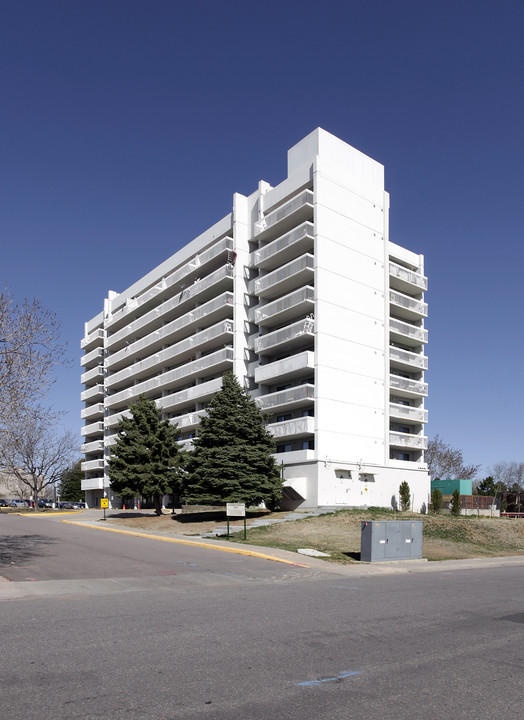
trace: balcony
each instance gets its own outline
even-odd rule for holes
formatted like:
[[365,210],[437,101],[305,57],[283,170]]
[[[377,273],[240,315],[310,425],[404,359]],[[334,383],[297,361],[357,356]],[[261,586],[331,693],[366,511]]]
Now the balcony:
[[283,233],[300,223],[313,219],[313,203],[314,199],[313,192],[309,190],[304,190],[300,194],[284,203],[276,209],[270,212],[259,221],[255,223],[254,231],[254,235],[262,239],[270,235],[271,232],[277,230],[281,233]]
[[428,331],[423,328],[390,317],[389,324],[390,335],[391,339],[406,345],[415,347],[428,342]]
[[85,408],[81,412],[81,418],[88,420],[94,419],[98,417],[102,417],[104,413],[104,403],[98,403]]
[[95,460],[85,461],[81,463],[81,471],[86,472],[99,471],[99,470],[103,471],[104,467],[104,460],[102,459]]
[[104,393],[104,384],[98,384],[82,392],[81,393],[81,401],[85,402],[92,401],[96,399],[103,399]]
[[233,269],[232,265],[227,265],[201,279],[197,279],[194,283],[163,303],[107,338],[106,347],[115,351],[125,344],[127,338],[139,332],[144,336],[163,326],[165,321],[181,315],[186,311],[192,308],[195,302],[203,303],[211,297],[231,289],[233,282]]
[[314,338],[314,320],[310,318],[306,318],[281,329],[251,339],[250,343],[255,352],[262,355],[274,354],[277,348],[279,352],[286,352],[312,342]]
[[99,345],[103,345],[104,334],[104,330],[100,328],[93,331],[86,336],[81,340],[81,349],[87,353],[94,348]]
[[83,491],[90,490],[104,490],[104,477],[97,477],[93,478],[82,479],[81,484],[81,488]]
[[83,454],[102,453],[104,449],[104,440],[97,440],[92,442],[82,444],[80,449]]
[[114,331],[126,323],[128,315],[133,311],[143,310],[152,302],[158,302],[170,289],[173,294],[173,287],[183,280],[187,286],[195,274],[208,274],[214,263],[215,267],[223,255],[223,265],[227,262],[230,253],[233,249],[233,239],[229,236],[215,243],[212,247],[197,255],[181,267],[162,279],[153,287],[135,298],[129,298],[124,306],[115,311],[106,323],[106,327]]
[[303,316],[314,312],[314,291],[313,287],[307,286],[291,293],[279,299],[265,305],[254,308],[251,312],[252,321],[262,327],[270,327],[276,325],[281,325],[299,316]]
[[233,311],[233,292],[225,292],[216,298],[194,309],[182,316],[170,322],[141,339],[130,344],[106,358],[106,367],[114,371],[131,363],[134,356],[147,349],[151,353],[166,345],[186,336],[191,327],[196,325],[203,326],[210,325],[224,319],[232,317]]
[[398,376],[394,375],[390,375],[390,389],[395,391],[395,394],[401,397],[412,398],[428,396],[428,385],[424,382]]
[[400,265],[390,260],[389,265],[390,284],[391,288],[398,290],[403,293],[410,294],[418,294],[427,290],[427,277]]
[[405,369],[408,371],[415,369],[420,370],[427,370],[428,366],[428,358],[424,355],[415,353],[391,346],[390,346],[389,351],[390,365],[400,369]]
[[86,372],[81,375],[81,384],[87,385],[87,384],[98,381],[103,380],[104,376],[104,367],[100,365]]
[[80,432],[82,436],[86,436],[102,434],[104,430],[104,423],[100,421],[93,423],[89,424],[82,427]]
[[314,258],[311,254],[306,254],[259,278],[255,278],[250,281],[248,291],[251,294],[263,298],[272,299],[291,291],[301,286],[314,283]]
[[302,437],[308,435],[314,434],[315,428],[315,418],[313,417],[307,416],[286,421],[268,424],[266,427],[273,435],[277,439],[289,439]]
[[88,368],[101,362],[103,357],[103,347],[98,347],[81,357],[80,361],[81,367]]
[[[129,410],[125,410],[106,416],[104,419],[104,427],[108,429],[112,428],[117,426],[121,418],[125,417],[130,418],[131,414]],[[109,444],[107,435],[105,439],[105,444],[109,446]],[[116,438],[116,434],[114,437]]]
[[396,432],[389,432],[389,442],[390,446],[406,449],[419,450],[423,450],[427,449],[427,437],[413,434]]
[[221,374],[232,367],[233,357],[233,348],[227,347],[205,356],[158,375],[151,379],[137,384],[132,387],[114,394],[106,398],[106,404],[109,408],[124,404],[128,404],[135,399],[142,393],[148,394],[156,391],[170,389],[195,379],[204,374],[219,373]]
[[267,271],[278,267],[290,261],[300,255],[314,250],[314,226],[311,222],[306,222],[289,232],[270,242],[266,245],[251,253],[250,258],[250,266],[259,268]]
[[232,344],[233,332],[233,324],[231,320],[226,320],[187,338],[169,347],[164,350],[130,366],[106,378],[105,384],[106,388],[115,388],[120,385],[129,384],[133,381],[137,381],[151,374],[155,369],[159,372],[165,364],[181,363],[189,360],[198,352],[208,351],[214,346],[223,346],[227,344]]
[[306,377],[310,376],[314,370],[314,352],[310,351],[305,351],[265,365],[257,365],[254,372],[254,379],[257,384],[271,384],[277,381],[285,383],[302,376]]
[[208,401],[217,391],[221,389],[222,383],[222,378],[214,378],[214,379],[204,382],[174,393],[164,396],[157,401],[157,406],[164,412],[169,412],[174,409],[179,410],[185,407],[193,405],[197,402],[203,403]]
[[206,414],[206,410],[200,410],[180,415],[176,417],[170,418],[170,423],[178,426],[179,430],[187,431],[189,429],[194,429],[199,425],[201,417]]
[[389,403],[389,414],[391,419],[401,420],[405,422],[416,424],[427,423],[428,419],[428,411],[423,408],[421,408],[394,403]]
[[390,303],[393,315],[394,314],[409,321],[418,321],[423,318],[427,317],[428,311],[428,305],[424,302],[394,290],[390,290]]
[[310,384],[305,384],[281,391],[260,396],[254,398],[257,404],[262,412],[275,412],[278,410],[286,408],[298,408],[310,405],[314,399],[314,385]]

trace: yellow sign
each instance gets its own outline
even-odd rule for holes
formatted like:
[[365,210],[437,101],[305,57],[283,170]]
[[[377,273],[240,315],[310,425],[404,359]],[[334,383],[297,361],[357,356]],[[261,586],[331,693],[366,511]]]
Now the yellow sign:
[[101,502],[101,508],[105,508],[104,509],[109,507],[109,500],[106,498],[102,498],[100,502]]

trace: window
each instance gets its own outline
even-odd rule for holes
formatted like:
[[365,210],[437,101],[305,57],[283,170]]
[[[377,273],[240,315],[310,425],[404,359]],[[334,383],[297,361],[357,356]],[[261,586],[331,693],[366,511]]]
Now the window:
[[292,416],[291,414],[287,414],[285,415],[281,415],[277,416],[277,422],[281,422],[289,420],[293,417]]
[[292,445],[290,444],[286,444],[284,445],[278,445],[277,448],[277,453],[279,453],[290,452],[292,449]]
[[308,440],[306,440],[302,441],[302,449],[305,450],[309,450],[307,449],[313,450],[314,448],[314,440],[312,439]]

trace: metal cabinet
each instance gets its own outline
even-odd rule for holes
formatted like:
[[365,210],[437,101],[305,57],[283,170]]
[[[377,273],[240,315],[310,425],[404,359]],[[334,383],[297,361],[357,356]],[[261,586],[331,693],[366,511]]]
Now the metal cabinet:
[[414,559],[422,557],[422,521],[361,521],[361,561],[368,562]]

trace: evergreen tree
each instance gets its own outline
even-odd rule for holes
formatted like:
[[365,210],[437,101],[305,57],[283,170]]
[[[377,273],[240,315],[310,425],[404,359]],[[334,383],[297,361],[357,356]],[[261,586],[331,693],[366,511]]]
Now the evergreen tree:
[[179,431],[177,425],[171,425],[168,420],[161,421],[159,412],[154,401],[147,399],[143,393],[129,408],[132,417],[122,417],[118,426],[118,439],[112,450],[112,456],[109,461],[109,474],[112,489],[121,497],[130,499],[138,496],[153,497],[157,515],[161,515],[161,501],[163,495],[172,492],[178,493],[180,482],[179,464],[181,456],[177,439]]
[[411,501],[410,489],[409,485],[407,481],[403,481],[399,487],[399,491],[401,510],[405,511],[409,510]]
[[61,500],[68,501],[80,501],[84,500],[84,493],[81,489],[81,484],[84,474],[81,469],[81,460],[79,460],[62,472],[57,489],[57,492]]
[[431,494],[431,498],[432,510],[434,514],[439,514],[442,508],[443,496],[441,491],[436,487]]
[[460,494],[458,489],[455,489],[452,496],[451,513],[455,516],[459,516],[461,511],[461,499]]
[[282,495],[282,484],[279,471],[272,454],[274,450],[274,439],[264,425],[265,418],[255,403],[241,387],[233,373],[229,371],[223,375],[222,388],[213,397],[205,415],[201,418],[198,436],[194,441],[194,449],[188,461],[188,473],[184,495],[185,502],[207,504],[222,504],[228,502],[245,502],[247,506],[257,505],[263,502],[272,507]]

